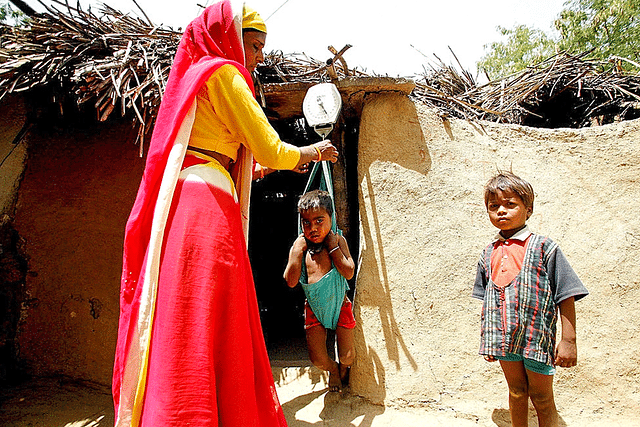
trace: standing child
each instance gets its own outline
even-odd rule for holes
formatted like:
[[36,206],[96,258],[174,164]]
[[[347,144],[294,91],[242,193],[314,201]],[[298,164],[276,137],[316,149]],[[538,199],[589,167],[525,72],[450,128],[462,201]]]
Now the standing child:
[[[587,295],[587,291],[559,248],[551,239],[530,232],[525,222],[533,212],[534,193],[530,183],[511,173],[503,172],[490,179],[485,188],[484,199],[491,223],[500,230],[496,240],[486,247],[478,264],[473,297],[483,299],[480,354],[489,362],[499,360],[509,388],[509,408],[513,427],[526,427],[528,423],[528,403],[529,397],[535,407],[540,427],[554,427],[558,425],[558,416],[554,400],[553,385],[554,366],[571,367],[577,364],[575,301]],[[556,326],[558,307],[562,326],[561,340],[556,348]]]
[[[333,218],[333,205],[331,197],[327,191],[314,190],[304,194],[299,200],[298,209],[301,216],[302,233],[292,245],[284,276],[288,286],[293,288],[300,282],[308,299],[305,303],[305,328],[309,355],[312,363],[318,368],[329,372],[329,391],[339,391],[348,381],[348,373],[354,357],[353,331],[355,324],[351,302],[346,295],[348,288],[347,280],[353,277],[355,266],[345,238],[341,235],[336,233]],[[339,364],[328,355],[326,343],[326,329],[336,329]]]

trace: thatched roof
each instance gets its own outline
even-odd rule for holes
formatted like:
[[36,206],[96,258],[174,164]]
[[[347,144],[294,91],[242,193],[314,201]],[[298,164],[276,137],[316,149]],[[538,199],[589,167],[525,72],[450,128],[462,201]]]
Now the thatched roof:
[[31,17],[29,28],[2,26],[0,42],[0,98],[7,94],[28,91],[36,87],[45,85],[51,87],[60,97],[72,94],[79,105],[90,101],[94,104],[100,120],[106,120],[117,107],[124,113],[132,109],[139,123],[139,140],[142,141],[157,112],[168,74],[181,34],[123,14],[104,4],[99,17],[92,12],[66,6],[66,12],[51,8],[48,12]]
[[[621,57],[608,62],[588,60],[585,55],[577,56],[559,54],[542,63],[511,76],[479,86],[471,74],[440,62],[431,66],[422,76],[412,79],[391,79],[365,73],[347,66],[344,55],[350,46],[346,45],[340,52],[330,47],[330,59],[322,62],[301,54],[287,55],[272,51],[258,70],[262,84],[259,91],[264,97],[269,117],[280,119],[300,115],[301,100],[307,87],[317,82],[330,80],[336,82],[344,98],[368,91],[393,90],[409,94],[416,100],[438,108],[444,116],[553,127],[577,127],[639,117],[640,76],[623,71],[619,65]],[[93,103],[100,120],[106,120],[114,111],[131,112],[139,124],[138,141],[142,143],[156,115],[169,71],[181,34],[172,29],[153,25],[150,20],[131,17],[103,4],[98,14],[52,0],[62,8],[49,7],[47,12],[32,16],[28,27],[0,26],[0,99],[7,94],[28,91],[41,86],[48,86],[58,98],[71,95],[78,104]]]
[[[417,83],[413,96],[439,108],[443,113],[462,118],[479,119],[549,128],[566,127],[581,127],[640,117],[640,64],[621,58],[613,58],[609,61],[589,60],[587,52],[577,56],[560,53],[542,62],[510,76],[478,85],[469,73],[458,74],[456,70],[441,63],[440,67],[425,75]],[[636,67],[637,73],[630,73],[621,67],[622,61]]]

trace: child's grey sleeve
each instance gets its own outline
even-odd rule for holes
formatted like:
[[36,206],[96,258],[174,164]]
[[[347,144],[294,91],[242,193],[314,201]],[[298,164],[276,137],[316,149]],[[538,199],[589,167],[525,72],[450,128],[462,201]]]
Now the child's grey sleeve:
[[485,291],[487,284],[486,272],[483,264],[482,259],[478,262],[477,269],[476,278],[474,284],[472,295],[471,297],[483,300]]
[[547,270],[551,282],[551,286],[555,296],[555,300],[557,304],[570,297],[574,297],[576,301],[590,294],[569,263],[559,247],[549,257],[547,264]]

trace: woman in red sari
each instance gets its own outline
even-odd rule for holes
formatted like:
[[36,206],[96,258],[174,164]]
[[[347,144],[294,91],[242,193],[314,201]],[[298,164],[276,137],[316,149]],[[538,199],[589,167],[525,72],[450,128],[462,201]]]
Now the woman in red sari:
[[267,27],[257,13],[230,0],[225,0],[210,6],[187,27],[177,51],[158,115],[140,188],[125,231],[119,331],[114,370],[113,391],[117,426],[167,427],[176,426],[287,426],[278,401],[262,333],[256,296],[247,252],[248,204],[254,167],[304,171],[309,162],[323,160],[335,161],[338,153],[331,143],[326,141],[299,148],[281,141],[254,98],[250,73],[261,60]]

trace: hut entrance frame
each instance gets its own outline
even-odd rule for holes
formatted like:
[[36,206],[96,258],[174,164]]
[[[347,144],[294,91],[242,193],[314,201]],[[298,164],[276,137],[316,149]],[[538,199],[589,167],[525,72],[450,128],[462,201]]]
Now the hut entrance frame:
[[[304,292],[299,285],[292,289],[287,286],[283,276],[291,245],[297,236],[297,202],[303,191],[309,175],[280,170],[254,182],[252,189],[249,250],[265,339],[272,363],[284,365],[310,364],[307,353],[303,314],[305,298]],[[354,260],[358,258],[358,244],[357,157],[358,119],[341,117],[330,135],[330,139],[340,152],[339,161],[332,165],[338,228],[343,230]],[[306,125],[302,118],[272,121],[282,140],[298,146],[307,145],[320,139],[314,130]],[[355,276],[350,282],[349,298],[353,299],[355,288]]]

